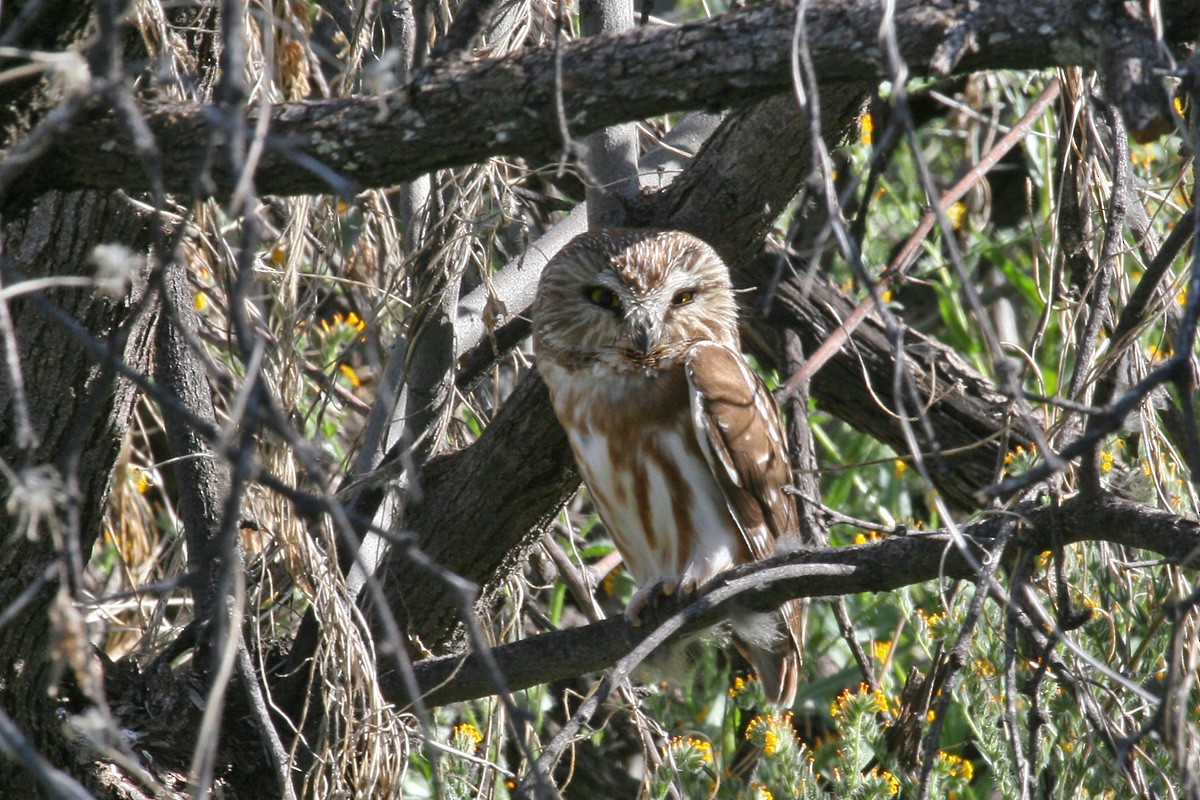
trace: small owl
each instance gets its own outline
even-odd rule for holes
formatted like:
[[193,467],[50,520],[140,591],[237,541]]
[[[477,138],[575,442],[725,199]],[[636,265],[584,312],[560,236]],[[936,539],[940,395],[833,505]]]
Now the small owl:
[[[639,587],[625,613],[634,621],[657,595],[693,591],[728,567],[771,556],[780,537],[797,531],[797,511],[785,488],[791,480],[781,420],[772,396],[740,353],[736,306],[728,270],[713,249],[692,235],[676,231],[613,229],[581,234],[552,259],[543,273],[533,311],[533,335],[537,364],[597,510]],[[752,637],[734,630],[735,641],[755,667],[773,703],[790,706],[795,694],[801,655],[801,606],[792,600],[780,609],[785,630]]]

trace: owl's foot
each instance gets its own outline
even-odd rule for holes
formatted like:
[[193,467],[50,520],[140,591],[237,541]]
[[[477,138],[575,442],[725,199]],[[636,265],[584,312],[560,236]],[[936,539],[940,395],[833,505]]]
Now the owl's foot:
[[664,580],[641,588],[635,594],[625,610],[625,615],[635,627],[654,620],[660,607],[664,604],[665,600],[675,594],[677,587],[676,581]]

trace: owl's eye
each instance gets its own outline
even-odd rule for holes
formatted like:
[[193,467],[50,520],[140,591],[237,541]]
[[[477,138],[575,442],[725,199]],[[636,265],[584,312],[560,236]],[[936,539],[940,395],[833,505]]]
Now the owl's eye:
[[685,290],[676,293],[672,300],[672,304],[675,306],[681,306],[689,304],[695,299],[695,291],[691,290]]
[[587,298],[592,304],[602,308],[613,310],[619,310],[622,306],[620,298],[611,290],[601,287],[591,287],[585,290]]

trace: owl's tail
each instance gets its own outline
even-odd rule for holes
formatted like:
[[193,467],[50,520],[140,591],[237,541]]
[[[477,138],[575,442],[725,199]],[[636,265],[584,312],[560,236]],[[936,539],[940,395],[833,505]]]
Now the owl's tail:
[[776,651],[747,646],[742,648],[744,654],[754,667],[764,687],[767,697],[771,704],[779,708],[788,708],[793,704],[797,690],[801,664],[798,655],[794,652],[780,653]]

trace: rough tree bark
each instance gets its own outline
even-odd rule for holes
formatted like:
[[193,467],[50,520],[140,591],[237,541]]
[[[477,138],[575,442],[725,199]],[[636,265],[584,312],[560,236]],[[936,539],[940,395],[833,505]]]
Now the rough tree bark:
[[[141,292],[114,300],[89,287],[52,290],[42,298],[22,298],[9,303],[36,447],[21,449],[13,424],[17,396],[8,380],[0,383],[0,458],[16,471],[16,485],[7,489],[18,504],[0,511],[0,541],[4,541],[6,569],[0,570],[0,608],[16,611],[0,628],[0,704],[55,764],[69,764],[57,712],[61,707],[76,710],[89,699],[81,694],[100,671],[85,642],[67,642],[60,651],[46,646],[56,634],[52,619],[68,611],[78,594],[77,574],[99,534],[112,474],[137,394],[127,381],[116,380],[45,305],[52,305],[136,370],[149,371],[152,348],[152,315],[145,312],[130,318]],[[146,223],[124,198],[91,192],[45,194],[28,214],[4,225],[5,286],[27,277],[90,276],[96,272],[89,255],[97,244],[118,242],[144,249],[150,244]],[[22,797],[27,775],[15,761],[0,758],[0,785]],[[48,503],[45,522],[29,526],[21,523],[22,504]],[[91,681],[79,673],[51,695],[67,657],[84,659],[71,665],[91,674]]]
[[[493,155],[554,156],[562,147],[555,92],[559,83],[553,51],[533,50],[502,59],[434,64],[402,90],[383,97],[285,104],[270,106],[269,140],[255,177],[262,194],[352,193],[364,187],[394,185],[438,168],[462,165]],[[594,37],[565,46],[561,63],[564,112],[572,136],[581,136],[613,124],[689,108],[724,108],[790,90],[795,5],[782,2],[754,6],[674,28],[640,28],[622,35]],[[1024,69],[1101,64],[1109,47],[1107,38],[1125,16],[1122,4],[1072,0],[926,3],[897,2],[895,21],[901,53],[914,75],[997,69]],[[30,160],[24,180],[10,201],[55,188],[149,189],[142,155],[117,118],[83,114],[38,158]],[[878,41],[883,6],[874,0],[813,0],[807,3],[808,37],[815,67],[823,83],[858,82],[866,75],[888,75]],[[163,152],[163,177],[167,191],[189,193],[202,173],[218,123],[204,110],[191,105],[147,108],[146,121]],[[1184,0],[1165,4],[1170,37],[1192,37],[1200,11]],[[212,190],[225,195],[237,178],[217,167],[211,172]],[[1162,88],[1158,90],[1159,115],[1169,117]]]

